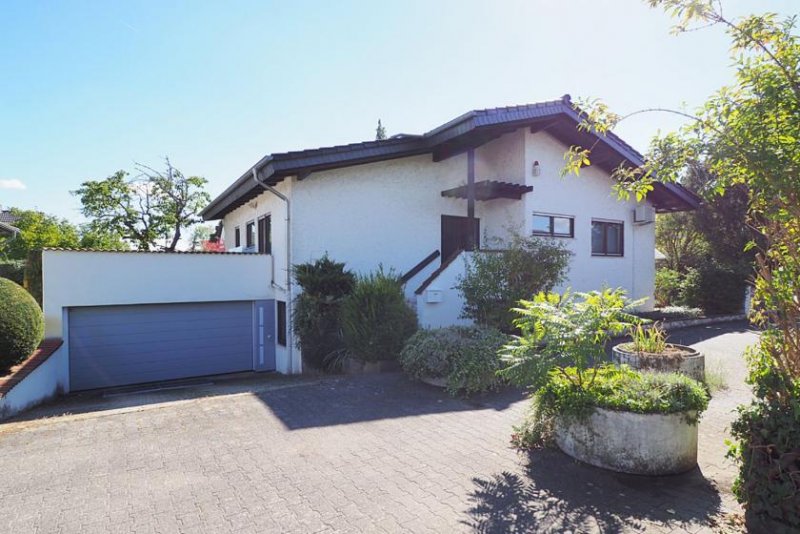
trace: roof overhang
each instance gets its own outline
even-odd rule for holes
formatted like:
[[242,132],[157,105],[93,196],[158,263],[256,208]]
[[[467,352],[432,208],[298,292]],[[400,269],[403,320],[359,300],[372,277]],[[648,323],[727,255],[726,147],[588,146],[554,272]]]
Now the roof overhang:
[[[274,186],[290,175],[303,179],[314,172],[425,154],[431,154],[434,161],[440,161],[467,151],[520,128],[527,127],[533,132],[545,131],[568,146],[576,145],[592,149],[592,164],[610,173],[621,165],[640,167],[644,162],[642,155],[613,133],[602,135],[577,129],[582,117],[574,108],[567,94],[562,99],[535,104],[469,112],[423,135],[401,135],[384,140],[270,155],[264,157],[210,203],[200,214],[206,220],[218,219],[259,195],[264,189],[253,179],[252,170],[256,169],[259,181]],[[659,212],[696,209],[700,203],[698,197],[679,185],[657,183],[648,197]]]
[[[515,183],[497,181],[484,180],[475,183],[475,200],[480,201],[485,201],[499,199],[509,199],[520,200],[524,194],[533,191],[533,187]],[[440,196],[451,198],[468,199],[468,186],[464,185],[458,187],[442,191]]]
[[19,229],[9,224],[0,221],[0,235],[9,235],[13,236],[19,233],[20,231]]

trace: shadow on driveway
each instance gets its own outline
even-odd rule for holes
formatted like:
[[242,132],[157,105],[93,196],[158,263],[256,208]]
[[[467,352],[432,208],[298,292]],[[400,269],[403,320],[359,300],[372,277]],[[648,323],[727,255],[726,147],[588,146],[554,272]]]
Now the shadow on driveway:
[[509,472],[500,473],[488,478],[475,478],[467,517],[463,523],[477,533],[585,532],[586,531],[614,532],[644,529],[648,524],[678,522],[685,525],[709,524],[711,518],[721,512],[721,500],[718,489],[702,475],[699,467],[685,474],[662,477],[647,477],[615,473],[576,462],[557,450],[546,449],[531,452],[529,465],[523,475]]

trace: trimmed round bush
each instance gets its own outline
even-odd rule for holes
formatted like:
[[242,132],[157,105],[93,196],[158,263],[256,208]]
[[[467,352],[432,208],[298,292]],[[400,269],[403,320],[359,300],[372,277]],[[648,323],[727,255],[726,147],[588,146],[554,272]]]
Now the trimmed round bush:
[[0,369],[7,369],[29,356],[42,340],[44,333],[44,323],[42,311],[32,296],[22,287],[8,279],[0,278]]
[[400,362],[405,372],[417,379],[444,379],[451,394],[461,391],[468,393],[483,391],[495,388],[500,382],[496,373],[500,366],[499,349],[508,341],[508,337],[496,329],[482,326],[452,326],[444,328],[420,330],[409,339],[400,356]]

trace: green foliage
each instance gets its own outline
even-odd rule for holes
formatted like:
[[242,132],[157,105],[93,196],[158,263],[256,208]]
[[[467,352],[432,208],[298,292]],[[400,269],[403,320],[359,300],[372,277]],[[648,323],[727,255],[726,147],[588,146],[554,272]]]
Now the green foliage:
[[121,170],[103,180],[83,182],[73,194],[80,197],[83,215],[93,219],[90,227],[108,234],[121,236],[135,245],[137,249],[146,251],[155,248],[160,240],[164,243],[162,248],[167,251],[174,251],[181,237],[183,229],[201,221],[197,213],[209,202],[210,197],[204,190],[207,180],[198,176],[186,177],[166,159],[165,171],[161,172],[140,164],[135,165],[139,176],[130,180],[127,172]]
[[640,324],[634,326],[630,332],[632,341],[625,345],[625,349],[640,353],[657,354],[663,354],[667,347],[667,336],[665,331],[657,324],[647,328]]
[[698,382],[680,374],[636,372],[625,366],[604,365],[593,369],[592,381],[581,380],[581,371],[574,367],[555,369],[551,371],[546,382],[533,395],[532,408],[524,424],[517,428],[512,440],[519,448],[529,448],[547,443],[551,437],[556,418],[579,419],[587,417],[597,408],[647,414],[684,414],[688,422],[696,422],[700,415],[708,406],[709,397],[704,387]]
[[417,329],[417,315],[406,303],[402,285],[396,276],[380,269],[374,273],[359,277],[352,292],[343,302],[341,312],[343,336],[348,356],[364,361],[396,360],[407,340]]
[[75,226],[63,219],[33,210],[23,210],[12,208],[11,213],[16,219],[14,225],[21,231],[15,238],[5,237],[0,237],[0,250],[8,259],[22,260],[26,258],[28,251],[40,249],[47,247],[63,247],[70,248],[77,247],[79,243],[79,233]]
[[668,268],[660,268],[656,270],[654,298],[657,306],[662,307],[680,302],[681,290],[683,280],[683,276],[679,271]]
[[643,301],[628,302],[622,289],[607,289],[585,293],[540,293],[531,301],[522,300],[514,311],[519,316],[514,322],[520,333],[501,350],[501,358],[505,366],[499,373],[516,384],[538,389],[547,383],[553,369],[568,367],[576,368],[578,385],[589,379],[583,376],[588,367],[604,358],[605,345],[611,338],[622,334],[635,325],[643,323],[642,319],[625,310],[639,304]]
[[703,262],[698,267],[689,269],[682,279],[680,287],[680,296],[679,303],[691,307],[699,307],[707,314],[724,314],[739,313],[743,310],[745,281],[741,273],[729,267],[725,267],[712,262]]
[[0,260],[0,278],[6,278],[20,285],[24,284],[24,272],[25,262],[21,260]]
[[0,369],[7,369],[29,356],[42,340],[44,332],[44,321],[41,309],[32,296],[21,287],[8,279],[0,278]]
[[378,121],[376,131],[376,135],[375,139],[378,140],[385,140],[387,137],[386,129],[385,128],[382,124],[382,122],[379,118]]
[[800,485],[797,480],[800,469],[800,395],[795,394],[783,399],[759,399],[747,406],[739,407],[739,418],[731,426],[732,437],[737,441],[730,444],[728,456],[741,464],[740,475],[734,484],[733,490],[739,501],[747,504],[748,529],[755,532],[797,532],[800,528]]
[[708,245],[703,234],[699,230],[696,225],[694,212],[679,212],[675,213],[659,214],[656,221],[656,248],[666,255],[666,263],[668,268],[674,271],[684,271],[687,267],[695,264],[708,253]]
[[332,371],[341,363],[345,350],[341,324],[341,306],[343,301],[353,290],[356,278],[353,273],[345,269],[345,264],[332,261],[326,255],[316,261],[293,266],[293,276],[303,291],[295,300],[293,308],[293,329],[303,356],[304,362],[316,369]]
[[458,282],[457,287],[464,299],[463,317],[508,333],[515,315],[512,309],[518,301],[529,298],[542,291],[549,291],[556,285],[563,281],[571,254],[560,241],[513,235],[508,241],[496,240],[490,241],[493,251],[475,252],[467,263],[465,273]]
[[421,329],[409,339],[400,355],[400,362],[405,372],[416,379],[427,378],[446,378],[448,392],[454,395],[460,391],[468,394],[493,389],[500,383],[496,372],[500,367],[498,351],[508,340],[507,336],[495,329],[478,326],[454,326],[438,329]]
[[40,307],[42,306],[43,290],[43,278],[42,251],[37,250],[29,252],[27,260],[25,264],[24,277],[24,282],[23,286],[33,297]]

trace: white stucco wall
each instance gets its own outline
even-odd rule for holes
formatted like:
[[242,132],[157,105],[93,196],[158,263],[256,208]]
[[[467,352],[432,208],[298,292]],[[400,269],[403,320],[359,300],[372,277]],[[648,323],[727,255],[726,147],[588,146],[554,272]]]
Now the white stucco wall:
[[419,324],[423,328],[438,328],[453,325],[466,325],[471,324],[472,320],[461,318],[463,300],[460,293],[455,288],[459,278],[465,271],[466,265],[470,258],[472,253],[462,252],[421,294],[416,296],[416,306]]
[[0,420],[14,415],[24,410],[41,403],[68,389],[68,359],[66,347],[62,344],[48,359],[42,363],[21,381],[12,388],[4,397],[0,398]]
[[[544,132],[533,134],[526,130],[525,154],[528,184],[534,186],[534,191],[524,196],[525,230],[532,231],[532,216],[534,212],[572,216],[575,220],[575,238],[562,238],[573,253],[567,280],[560,289],[570,287],[576,291],[586,291],[600,288],[604,285],[624,288],[631,298],[648,298],[643,309],[652,309],[655,271],[654,253],[655,241],[655,224],[633,225],[633,212],[638,203],[634,200],[619,201],[612,191],[612,180],[607,173],[598,168],[589,167],[581,171],[581,176],[560,177],[560,170],[564,164],[563,155],[568,148]],[[624,257],[600,257],[591,255],[591,222],[593,218],[624,222]],[[530,171],[535,160],[540,162],[540,175],[534,178]]]

